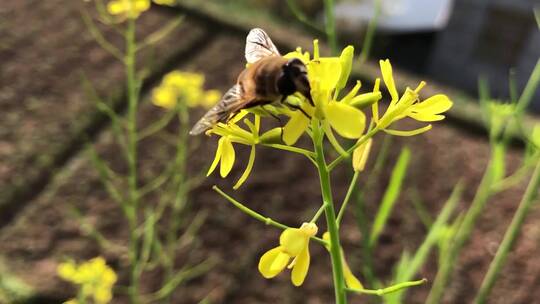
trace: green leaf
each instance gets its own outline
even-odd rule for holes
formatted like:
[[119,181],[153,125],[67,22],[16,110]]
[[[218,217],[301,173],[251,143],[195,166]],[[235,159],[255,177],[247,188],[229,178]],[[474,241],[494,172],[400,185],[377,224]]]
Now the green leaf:
[[374,221],[371,232],[369,244],[371,248],[375,245],[384,227],[401,191],[402,184],[410,161],[410,150],[407,148],[403,148],[393,170],[388,187],[387,187],[381,204]]

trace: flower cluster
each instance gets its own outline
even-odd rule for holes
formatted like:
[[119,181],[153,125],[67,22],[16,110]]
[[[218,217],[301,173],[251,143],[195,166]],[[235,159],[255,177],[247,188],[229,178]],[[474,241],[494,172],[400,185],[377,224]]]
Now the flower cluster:
[[[313,102],[313,106],[299,93],[289,96],[282,106],[265,106],[264,111],[256,108],[245,111],[227,124],[219,123],[207,133],[220,136],[218,147],[214,161],[210,169],[209,175],[219,163],[221,176],[225,177],[230,173],[235,161],[234,143],[251,146],[252,152],[245,172],[249,173],[253,164],[255,145],[260,144],[274,147],[283,143],[289,147],[294,146],[303,134],[311,135],[311,129],[314,123],[321,126],[327,139],[341,156],[349,156],[334,133],[345,139],[362,140],[353,155],[354,170],[361,171],[365,165],[372,141],[362,137],[370,130],[380,131],[399,136],[410,136],[422,133],[432,128],[431,124],[412,130],[398,130],[388,128],[405,116],[421,122],[432,122],[444,119],[444,114],[453,104],[446,95],[438,94],[421,101],[419,94],[425,83],[421,82],[415,90],[407,88],[400,98],[396,88],[389,60],[380,61],[382,78],[391,97],[389,105],[383,115],[379,117],[379,102],[382,98],[379,77],[371,91],[359,94],[361,84],[358,80],[354,87],[345,94],[339,94],[346,86],[351,72],[355,49],[351,45],[344,49],[339,57],[323,57],[319,55],[318,43],[315,39],[313,56],[299,48],[293,52],[286,54],[284,58],[299,58],[307,67]],[[260,129],[260,117],[266,115],[269,111],[273,116],[280,115],[290,117],[282,129],[276,128],[259,135]],[[253,113],[255,117],[254,121],[247,119],[243,120],[248,130],[239,127],[239,120],[249,112]],[[372,116],[368,127],[365,111],[371,107]],[[248,177],[245,173],[235,187],[236,188]],[[300,107],[301,111],[291,110]]]
[[186,103],[187,106],[192,107],[196,107],[201,106],[205,108],[209,108],[215,104],[221,98],[221,92],[217,90],[204,90],[204,75],[197,73],[174,71],[165,75],[160,85],[152,91],[152,102],[156,105],[168,109],[174,109],[179,101]]
[[[63,279],[79,286],[83,299],[92,298],[93,302],[99,304],[109,303],[112,298],[112,288],[117,279],[116,273],[111,268],[107,266],[105,260],[101,257],[97,257],[78,265],[72,261],[68,261],[60,264],[57,269],[58,275]],[[66,303],[73,304],[79,303],[77,300],[73,299],[66,302]]]
[[[422,133],[431,128],[431,124],[412,130],[396,130],[395,123],[404,118],[408,117],[420,122],[432,122],[444,119],[444,113],[453,105],[447,96],[440,94],[421,100],[419,93],[426,83],[422,82],[413,90],[407,87],[401,97],[398,93],[392,73],[392,68],[388,60],[380,61],[381,75],[391,99],[383,114],[379,116],[379,103],[383,95],[380,89],[381,79],[375,79],[373,88],[366,92],[360,93],[361,84],[358,80],[350,90],[345,91],[352,68],[355,49],[351,46],[346,47],[339,57],[323,57],[319,55],[318,43],[315,39],[313,55],[300,49],[285,55],[284,58],[299,58],[306,66],[311,89],[310,93],[313,103],[299,93],[289,96],[282,104],[251,108],[237,113],[226,123],[218,123],[207,131],[207,135],[215,135],[219,137],[215,158],[208,172],[209,175],[220,165],[219,173],[223,177],[229,176],[236,160],[235,143],[251,147],[251,152],[246,169],[234,187],[235,190],[246,180],[252,169],[257,145],[265,146],[303,154],[314,163],[319,172],[321,182],[328,185],[321,188],[325,202],[310,222],[302,224],[300,228],[287,228],[281,233],[278,246],[265,252],[259,260],[258,269],[262,276],[268,279],[275,277],[287,268],[291,269],[291,280],[294,286],[302,285],[307,275],[310,262],[309,244],[311,239],[323,244],[332,256],[332,262],[341,264],[341,269],[344,285],[353,290],[364,290],[360,281],[355,277],[348,264],[339,243],[339,227],[340,215],[337,220],[332,212],[327,212],[333,208],[329,192],[329,173],[335,165],[345,158],[352,156],[353,169],[358,172],[364,170],[371,148],[373,137],[379,131],[401,136],[410,136]],[[261,130],[261,120],[263,116],[288,117],[284,126],[265,131]],[[327,216],[327,225],[329,233],[324,233],[321,239],[316,237],[318,229],[315,223],[323,211]],[[323,142],[325,138],[340,155],[332,162],[327,165]],[[266,223],[274,223],[270,219],[255,212],[226,196],[232,202],[243,211]],[[314,150],[306,149],[296,145],[304,134],[312,139]],[[352,147],[346,150],[339,142],[344,139],[357,141]],[[366,114],[370,108],[372,116],[368,118]],[[332,232],[332,241],[328,234]],[[278,227],[285,228],[281,223]]]
[[135,19],[139,17],[139,15],[150,8],[151,0],[113,0],[108,3],[107,7],[107,11],[112,15],[120,17],[122,19]]
[[[108,3],[107,8],[108,13],[114,16],[118,16],[121,20],[130,19],[135,19],[139,17],[141,13],[149,9],[152,1],[148,0],[113,0]],[[154,3],[162,5],[166,5],[171,6],[176,4],[177,0],[153,0]]]

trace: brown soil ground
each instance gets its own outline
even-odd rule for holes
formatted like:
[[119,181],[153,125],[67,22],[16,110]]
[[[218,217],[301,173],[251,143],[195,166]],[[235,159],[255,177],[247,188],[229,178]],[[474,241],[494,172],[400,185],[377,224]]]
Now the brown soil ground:
[[[96,81],[100,91],[117,88],[122,75],[119,66],[90,40],[76,13],[80,3],[30,0],[1,3],[4,23],[0,29],[3,37],[0,52],[3,60],[0,105],[4,120],[0,120],[0,181],[3,191],[10,185],[27,182],[31,176],[40,174],[41,167],[35,164],[41,151],[49,151],[51,144],[65,146],[75,133],[76,124],[94,112],[94,105],[81,91],[78,73],[83,71]],[[293,227],[311,217],[320,202],[317,178],[308,161],[298,156],[261,148],[257,152],[254,170],[248,182],[236,192],[230,189],[247,160],[245,151],[241,151],[232,176],[225,180],[212,176],[192,190],[190,204],[193,215],[206,211],[207,219],[186,253],[178,257],[177,263],[196,262],[212,257],[219,261],[210,272],[177,288],[172,303],[196,303],[207,296],[214,303],[332,303],[331,272],[327,252],[318,245],[311,245],[312,263],[308,277],[301,288],[293,287],[285,273],[272,280],[263,279],[256,270],[257,260],[263,252],[276,245],[279,232],[246,216],[218,196],[210,187],[216,184],[253,209]],[[33,287],[51,304],[73,295],[73,290],[55,276],[56,265],[66,256],[85,260],[102,253],[116,270],[125,269],[125,256],[114,252],[102,251],[93,240],[80,231],[78,222],[70,213],[74,206],[82,211],[84,218],[117,244],[124,245],[127,233],[120,209],[106,194],[85,153],[74,153],[42,191],[38,191],[2,224],[0,232],[0,252],[11,272]],[[366,189],[369,215],[376,210],[388,181],[390,169],[403,145],[412,148],[413,156],[403,191],[376,252],[375,267],[379,279],[388,278],[403,249],[415,250],[426,232],[413,208],[410,193],[415,189],[434,216],[460,178],[467,186],[459,208],[465,209],[471,201],[487,161],[489,147],[484,138],[472,136],[467,131],[443,122],[424,135],[394,140],[386,168],[372,189]],[[165,58],[185,47],[196,45],[197,37],[206,37],[207,43],[190,52],[170,67],[205,73],[208,87],[224,90],[233,83],[243,64],[243,37],[233,36],[188,20],[177,36],[161,43],[153,58]],[[523,192],[523,185],[492,198],[482,215],[469,244],[464,250],[444,303],[467,303],[471,302]],[[540,231],[537,221],[540,211],[537,205],[531,212],[488,303],[535,303],[540,297],[540,259],[538,255],[540,244]],[[160,140],[144,141],[140,148],[142,182],[171,158],[170,152]],[[361,236],[350,211],[343,225],[343,242],[353,271],[361,267],[360,252]],[[190,173],[195,176],[210,165],[215,148],[215,139],[193,138],[195,149],[189,157]],[[121,172],[125,167],[107,129],[94,140],[99,150],[112,165]],[[333,183],[336,202],[343,198],[347,185],[346,170],[335,170]],[[430,289],[429,284],[409,290],[405,303],[422,303]],[[143,126],[164,114],[147,103],[141,107],[140,122]],[[142,33],[157,28],[163,17],[150,13],[143,20]],[[432,282],[436,272],[436,255],[418,275]],[[521,151],[511,151],[508,161],[510,171],[519,165]],[[160,275],[155,273],[144,278],[145,288],[151,291]],[[31,16],[51,16],[32,25],[25,23]],[[351,303],[367,303],[368,297],[351,297]],[[75,29],[64,26],[66,20],[73,20]],[[375,156],[382,139],[380,135],[376,139]],[[12,28],[20,28],[10,35],[4,36]],[[123,303],[125,299],[120,295],[115,302]],[[125,273],[121,273],[120,283],[125,282]],[[168,131],[175,132],[174,124]]]

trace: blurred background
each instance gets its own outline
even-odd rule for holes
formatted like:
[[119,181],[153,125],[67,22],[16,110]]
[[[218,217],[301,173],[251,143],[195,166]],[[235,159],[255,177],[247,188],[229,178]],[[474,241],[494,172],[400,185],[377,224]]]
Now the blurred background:
[[[118,273],[120,285],[127,282],[125,249],[104,250],[82,222],[92,226],[113,243],[124,246],[129,232],[121,216],[121,208],[107,195],[87,152],[87,144],[94,144],[98,152],[120,175],[127,170],[108,117],[95,106],[98,95],[115,111],[124,116],[126,107],[123,65],[96,42],[84,18],[93,18],[106,40],[123,50],[123,39],[114,28],[100,23],[93,1],[23,0],[0,2],[0,256],[0,303],[60,303],[74,295],[74,289],[55,275],[58,263],[68,257],[81,261],[101,254]],[[422,78],[436,92],[446,93],[455,103],[446,120],[435,125],[432,131],[412,138],[377,137],[366,174],[360,176],[360,197],[368,217],[377,211],[402,147],[406,146],[413,152],[400,194],[374,255],[372,269],[382,282],[389,282],[404,249],[412,252],[422,243],[429,226],[459,180],[466,185],[456,215],[469,207],[490,158],[490,143],[478,99],[478,79],[486,78],[492,98],[505,101],[511,99],[510,81],[518,93],[523,91],[540,56],[540,32],[533,11],[536,0],[414,0],[336,1],[334,8],[340,46],[355,44],[357,57],[366,41],[372,42],[369,54],[352,73],[369,88],[378,74],[378,59],[391,59],[398,87],[413,86]],[[250,150],[239,148],[231,179],[199,178],[212,162],[216,146],[214,138],[190,138],[187,171],[198,182],[190,189],[188,210],[182,219],[185,227],[204,214],[195,237],[190,238],[176,258],[176,263],[198,263],[211,259],[214,265],[206,273],[185,280],[172,294],[171,303],[253,303],[329,303],[334,300],[327,254],[322,248],[313,248],[311,270],[302,288],[294,288],[285,274],[272,281],[263,279],[256,269],[259,256],[277,243],[278,232],[243,215],[210,189],[215,183],[254,209],[291,226],[310,215],[320,200],[316,173],[305,169],[310,165],[298,156],[259,149],[252,175],[243,187],[233,192],[230,183],[241,175]],[[138,67],[144,76],[138,122],[141,129],[162,117],[164,112],[150,103],[150,93],[166,73],[177,69],[205,74],[205,88],[227,90],[244,67],[244,38],[251,27],[265,28],[284,54],[298,46],[310,51],[313,37],[323,40],[323,51],[329,55],[324,32],[324,5],[322,0],[212,0],[204,1],[181,1],[175,6],[154,5],[137,20],[137,37],[146,37],[180,15],[186,17],[165,37],[139,53]],[[471,303],[525,189],[527,178],[491,198],[460,258],[443,303]],[[535,303],[540,297],[540,228],[538,203],[531,210],[488,303]],[[159,147],[178,132],[178,125],[170,124],[154,139],[143,139],[138,147],[141,185],[174,157],[170,149]],[[343,221],[343,241],[351,267],[364,281],[358,213],[354,205]],[[525,143],[516,136],[505,157],[507,173],[522,166]],[[525,120],[528,133],[538,120],[540,92],[534,92]],[[338,201],[344,197],[348,183],[348,170],[340,169],[334,175],[334,189]],[[433,282],[437,269],[437,255],[434,251],[417,275]],[[424,303],[429,287],[410,289],[403,303]],[[143,290],[153,291],[161,274],[153,271],[142,278]],[[371,303],[372,297],[357,296],[350,303]],[[365,36],[375,17],[377,26],[372,38]],[[191,123],[204,113],[200,108],[191,112]],[[120,290],[113,303],[128,303]],[[376,169],[375,160],[381,154],[382,169]],[[145,203],[152,204],[160,195],[147,197]]]

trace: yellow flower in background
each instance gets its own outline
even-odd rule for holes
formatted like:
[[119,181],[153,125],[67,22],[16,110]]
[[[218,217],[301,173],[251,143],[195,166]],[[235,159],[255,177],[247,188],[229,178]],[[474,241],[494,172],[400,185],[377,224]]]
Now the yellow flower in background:
[[317,226],[313,223],[303,223],[300,228],[289,228],[283,231],[280,237],[280,246],[274,248],[266,252],[260,259],[258,266],[259,272],[267,279],[273,278],[283,271],[285,267],[292,269],[291,278],[293,285],[298,286],[302,285],[308,271],[310,262],[309,247],[309,241],[311,237],[316,235],[318,230]]
[[171,6],[176,4],[177,2],[177,0],[153,0],[153,2],[157,4]]
[[[359,289],[363,289],[363,285],[361,283],[354,275],[350,269],[349,265],[348,265],[342,250],[341,255],[343,267],[343,273],[345,281],[346,284],[348,288]],[[330,247],[331,245],[330,240],[330,236],[328,232],[323,233],[323,240],[324,240],[329,244],[325,246],[328,251],[330,251]]]
[[164,76],[161,84],[152,91],[152,102],[156,105],[168,109],[174,109],[179,101],[185,102],[190,107],[196,107],[201,106],[205,108],[209,108],[219,101],[222,93],[217,90],[204,90],[203,86],[204,86],[205,79],[203,74],[187,72],[173,71]]
[[107,10],[111,15],[118,16],[122,18],[136,19],[140,14],[150,8],[150,0],[113,0],[107,3]]
[[419,93],[426,83],[422,81],[415,90],[407,88],[403,95],[399,97],[393,76],[392,67],[389,60],[380,60],[380,67],[383,79],[388,91],[391,96],[391,101],[383,116],[379,120],[378,113],[378,107],[377,103],[373,104],[373,118],[379,128],[392,135],[405,136],[413,136],[430,130],[432,126],[429,124],[421,128],[409,131],[387,129],[391,124],[403,118],[408,117],[423,122],[430,122],[442,120],[446,117],[442,114],[450,109],[453,103],[446,95],[440,94],[434,95],[423,101],[419,100]]
[[[57,269],[57,272],[60,277],[65,280],[79,286],[80,291],[85,299],[91,297],[95,303],[102,304],[109,303],[112,298],[112,288],[117,279],[116,273],[111,268],[107,266],[105,260],[101,257],[96,257],[77,266],[73,261],[68,261],[59,265]],[[68,303],[78,303],[74,299],[67,302]]]

